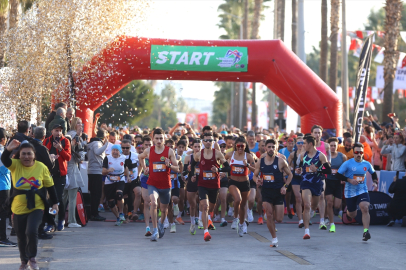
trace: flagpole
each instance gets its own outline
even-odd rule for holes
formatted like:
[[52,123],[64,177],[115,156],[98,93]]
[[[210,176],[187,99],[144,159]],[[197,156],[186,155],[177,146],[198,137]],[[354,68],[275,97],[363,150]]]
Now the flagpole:
[[[341,81],[343,91],[342,92],[343,96],[342,100],[344,117],[343,116],[344,121],[348,120],[350,119],[349,114],[349,95],[348,90],[349,92],[348,86],[349,82],[348,81],[348,61],[347,42],[346,35],[347,37],[346,24],[346,13],[345,0],[342,0],[342,40],[341,44],[342,44],[341,48],[342,54],[342,70],[341,77],[342,83]],[[345,126],[345,123],[343,123],[343,126]]]

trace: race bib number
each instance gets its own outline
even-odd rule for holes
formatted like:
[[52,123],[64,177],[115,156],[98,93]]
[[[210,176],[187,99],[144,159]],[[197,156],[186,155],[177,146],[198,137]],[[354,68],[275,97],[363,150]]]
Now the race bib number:
[[268,174],[263,174],[263,178],[264,182],[274,182],[275,178],[274,180],[274,175],[270,173]]
[[153,165],[153,172],[166,172],[167,169],[165,163],[163,162],[154,162]]
[[353,178],[355,180],[359,182],[359,183],[363,183],[365,178],[365,175],[354,175]]
[[306,167],[306,173],[313,173],[313,171],[309,168],[311,167]]
[[337,174],[338,170],[339,169],[332,169],[332,175],[333,175]]
[[215,180],[216,178],[216,173],[215,173],[211,171],[203,171],[203,180]]
[[233,174],[238,175],[244,175],[245,170],[244,166],[232,165],[232,170]]
[[195,174],[198,175],[200,174],[200,168],[196,167],[195,170]]
[[111,181],[120,181],[121,179],[121,177],[119,176],[110,176],[109,179]]
[[170,174],[170,178],[171,180],[175,180],[177,178],[177,174]]

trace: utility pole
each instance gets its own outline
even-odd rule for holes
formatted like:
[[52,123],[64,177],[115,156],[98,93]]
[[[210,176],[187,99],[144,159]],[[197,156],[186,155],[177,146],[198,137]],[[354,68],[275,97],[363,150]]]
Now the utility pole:
[[[274,118],[275,120],[275,95],[272,91],[271,89],[268,89],[270,92],[268,96],[268,102],[269,124],[269,128],[273,128],[275,125]],[[276,0],[274,0],[274,13],[273,34],[273,39],[277,39],[277,19],[278,1]]]
[[298,55],[301,60],[305,63],[306,63],[305,44],[305,35],[304,16],[304,0],[299,0],[298,11]]
[[346,13],[345,0],[342,0],[342,40],[341,44],[342,60],[342,71],[341,76],[342,82],[342,92],[343,96],[342,101],[344,109],[343,111],[344,115],[343,120],[344,118],[344,122],[343,125],[345,125],[345,121],[348,119],[349,121],[349,102],[348,83],[349,85],[348,78],[348,58],[347,45],[346,34],[347,36],[346,29]]

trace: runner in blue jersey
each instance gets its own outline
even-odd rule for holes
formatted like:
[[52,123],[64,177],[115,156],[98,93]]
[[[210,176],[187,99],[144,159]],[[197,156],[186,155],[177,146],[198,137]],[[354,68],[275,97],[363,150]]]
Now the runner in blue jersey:
[[303,217],[305,229],[305,234],[302,239],[310,239],[309,222],[312,215],[310,212],[314,213],[318,206],[320,197],[323,190],[323,183],[322,179],[324,174],[331,174],[331,168],[326,157],[323,153],[316,149],[316,139],[312,135],[304,137],[304,147],[306,151],[300,164],[302,177],[303,177],[301,184],[302,196],[304,207]]
[[363,154],[364,146],[360,143],[355,143],[353,147],[354,158],[343,163],[339,169],[337,174],[337,178],[343,181],[346,181],[344,193],[347,205],[347,216],[351,219],[355,218],[357,214],[357,205],[362,213],[362,221],[364,229],[362,241],[366,241],[371,238],[369,231],[370,218],[369,211],[370,200],[366,180],[366,172],[368,171],[372,176],[374,190],[377,190],[378,184],[378,180],[377,175],[371,164],[363,159]]

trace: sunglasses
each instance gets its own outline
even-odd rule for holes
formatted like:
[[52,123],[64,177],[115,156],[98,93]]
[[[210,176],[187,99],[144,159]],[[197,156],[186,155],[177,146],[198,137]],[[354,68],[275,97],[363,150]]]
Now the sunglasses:
[[354,151],[354,154],[358,155],[359,154],[361,155],[365,152],[362,151]]
[[213,142],[213,139],[205,139],[202,141],[207,142]]
[[243,148],[241,149],[245,148],[245,145],[244,144],[240,144],[236,145],[236,148]]
[[220,145],[220,148],[226,148],[226,145]]
[[124,150],[130,149],[130,147],[122,147],[123,151]]
[[299,145],[303,145],[305,143],[303,142],[298,142],[295,144]]

